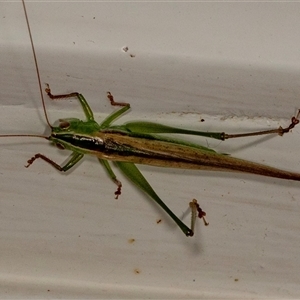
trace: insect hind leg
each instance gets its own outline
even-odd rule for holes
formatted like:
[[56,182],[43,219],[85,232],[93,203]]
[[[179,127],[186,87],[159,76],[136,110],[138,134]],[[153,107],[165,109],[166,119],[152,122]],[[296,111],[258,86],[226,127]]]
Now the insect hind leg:
[[196,218],[202,219],[204,223],[205,226],[207,226],[210,224],[205,220],[206,212],[202,210],[202,209],[198,203],[196,199],[193,199],[189,204],[189,205],[191,209],[191,228],[194,233],[195,222],[196,224]]
[[291,119],[291,123],[288,127],[284,128],[280,127],[279,130],[278,134],[281,136],[285,133],[287,133],[292,129],[298,124],[299,124],[300,109],[299,108],[297,115],[292,117]]
[[300,109],[299,109],[297,114],[291,118],[291,122],[289,126],[285,128],[280,127],[276,129],[267,130],[263,131],[254,132],[238,134],[227,134],[223,133],[221,139],[223,140],[231,138],[247,137],[251,136],[255,136],[273,134],[277,134],[280,136],[284,135],[286,133],[290,132],[300,121],[299,119],[300,115]]

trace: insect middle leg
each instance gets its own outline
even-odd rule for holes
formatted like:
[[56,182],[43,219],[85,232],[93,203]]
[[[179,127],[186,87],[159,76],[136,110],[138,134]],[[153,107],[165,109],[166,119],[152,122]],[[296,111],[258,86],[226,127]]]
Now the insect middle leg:
[[115,192],[115,199],[118,199],[119,195],[121,195],[121,191],[122,185],[121,181],[118,180],[115,174],[110,166],[108,161],[106,160],[100,159],[98,158],[99,161],[103,166],[106,170],[109,176],[112,180],[117,186],[117,190]]
[[107,97],[109,100],[112,106],[130,106],[130,104],[125,102],[116,102],[114,99],[113,95],[108,91],[107,93]]

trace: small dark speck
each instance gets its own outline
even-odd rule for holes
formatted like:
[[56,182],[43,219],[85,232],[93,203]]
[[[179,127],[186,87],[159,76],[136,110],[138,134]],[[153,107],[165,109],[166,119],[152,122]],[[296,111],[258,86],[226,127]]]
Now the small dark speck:
[[202,122],[203,122],[206,120],[204,119],[199,120]]
[[159,219],[155,222],[158,224],[162,222],[162,219]]
[[134,58],[136,56],[134,54],[130,54],[130,57]]
[[47,292],[50,292],[50,289],[48,289]]
[[95,17],[92,18],[95,19]]
[[237,278],[234,279],[235,283],[236,282],[240,280]]
[[140,270],[136,268],[137,269],[134,269],[135,274],[140,274],[142,272]]

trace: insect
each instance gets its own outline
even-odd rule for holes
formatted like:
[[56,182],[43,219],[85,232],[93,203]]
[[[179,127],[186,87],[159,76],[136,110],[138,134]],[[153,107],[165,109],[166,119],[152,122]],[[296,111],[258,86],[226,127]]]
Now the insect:
[[204,132],[178,128],[151,122],[135,121],[120,125],[113,125],[114,121],[130,109],[129,103],[115,102],[112,94],[107,91],[107,96],[112,105],[123,107],[114,112],[99,124],[94,119],[93,112],[83,95],[76,92],[67,94],[53,95],[48,84],[45,90],[50,99],[63,99],[72,97],[77,98],[81,105],[86,118],[85,121],[74,118],[60,119],[58,127],[50,124],[46,110],[36,56],[25,6],[24,0],[22,0],[32,47],[45,118],[51,132],[50,136],[36,135],[0,135],[0,137],[34,137],[46,139],[61,149],[70,150],[72,154],[66,164],[61,166],[43,154],[38,153],[28,160],[27,168],[38,159],[43,160],[61,172],[66,172],[77,164],[86,154],[95,156],[108,173],[111,179],[118,187],[115,193],[116,199],[121,193],[122,184],[117,178],[108,161],[112,161],[133,183],[157,203],[174,221],[186,236],[193,236],[196,217],[203,219],[206,226],[205,214],[195,199],[189,204],[192,210],[192,223],[190,228],[181,221],[162,200],[152,188],[135,164],[143,164],[161,167],[184,168],[190,169],[231,171],[248,173],[291,180],[300,181],[300,173],[289,172],[264,165],[232,157],[228,155],[218,153],[211,149],[198,144],[167,137],[160,134],[176,134],[202,136],[219,140],[234,138],[273,134],[282,135],[291,131],[299,122],[300,109],[296,116],[291,119],[290,125],[285,128],[280,127],[276,129],[240,134],[227,134],[223,132]]

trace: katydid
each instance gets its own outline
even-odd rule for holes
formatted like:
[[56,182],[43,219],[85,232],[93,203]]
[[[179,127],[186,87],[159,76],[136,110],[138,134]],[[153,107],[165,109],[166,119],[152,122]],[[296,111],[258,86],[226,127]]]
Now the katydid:
[[234,171],[292,180],[300,181],[300,173],[289,172],[264,165],[232,157],[228,155],[218,153],[211,149],[197,144],[166,137],[162,133],[202,136],[219,140],[242,137],[275,134],[282,135],[292,130],[299,122],[300,109],[296,116],[291,119],[290,125],[285,128],[280,127],[276,129],[242,134],[227,134],[223,132],[204,132],[178,128],[150,122],[140,121],[129,122],[123,125],[111,125],[115,120],[130,109],[130,104],[115,102],[112,94],[108,91],[107,96],[112,105],[124,106],[114,112],[99,124],[94,119],[93,112],[83,95],[76,92],[67,94],[53,95],[49,86],[45,90],[50,99],[56,99],[73,97],[77,98],[81,105],[86,118],[85,121],[73,118],[60,119],[58,127],[51,125],[48,118],[40,80],[37,61],[24,1],[22,0],[34,58],[43,108],[46,121],[51,130],[50,136],[36,135],[1,135],[1,137],[18,137],[23,136],[44,138],[54,144],[60,149],[65,149],[72,152],[71,156],[67,163],[61,166],[43,154],[38,153],[28,160],[27,168],[37,159],[43,160],[61,172],[65,172],[75,166],[86,154],[94,155],[107,171],[110,177],[117,186],[116,199],[121,193],[122,184],[117,178],[108,161],[112,161],[133,183],[157,203],[176,223],[186,236],[193,236],[195,219],[198,217],[203,219],[206,226],[205,214],[194,199],[190,204],[192,211],[192,224],[190,228],[183,223],[168,207],[155,192],[135,164],[143,164],[162,167],[208,170]]

